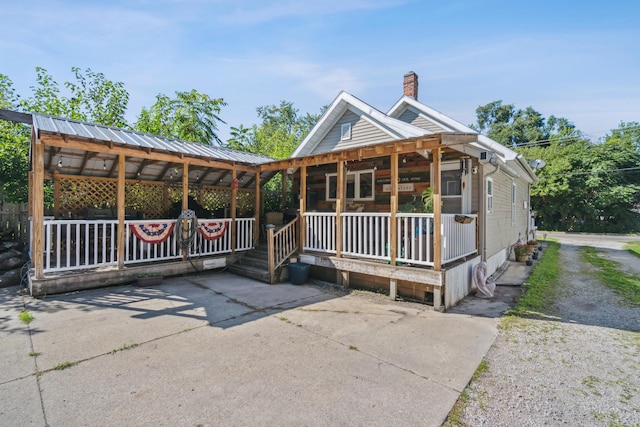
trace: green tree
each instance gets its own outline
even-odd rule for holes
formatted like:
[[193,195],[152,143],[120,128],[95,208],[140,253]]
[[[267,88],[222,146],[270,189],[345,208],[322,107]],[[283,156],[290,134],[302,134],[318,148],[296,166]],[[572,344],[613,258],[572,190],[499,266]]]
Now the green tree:
[[[6,201],[12,203],[22,203],[27,201],[28,187],[27,178],[30,128],[23,124],[0,120],[0,201]],[[15,110],[20,98],[15,94],[12,81],[6,75],[0,74],[0,109]]]
[[225,123],[219,116],[222,107],[227,105],[222,98],[212,98],[205,94],[198,93],[195,89],[187,92],[176,92],[176,98],[170,98],[163,94],[158,94],[155,103],[149,108],[143,108],[134,126],[136,130],[166,137],[212,145],[222,145],[217,133],[219,123]]
[[[308,114],[300,115],[299,110],[295,108],[292,102],[282,100],[279,105],[262,106],[257,108],[258,117],[263,121],[259,124],[248,128],[241,126],[231,128],[231,137],[227,142],[227,147],[256,154],[260,154],[280,159],[289,157],[315,125],[327,107],[323,107],[319,114]],[[265,203],[267,210],[278,210],[281,202],[281,174],[276,174],[265,186],[266,191]],[[293,203],[292,192],[288,191],[290,199],[284,202],[289,206]],[[288,182],[289,188],[292,183]]]
[[640,203],[640,171],[634,168],[640,167],[640,151],[637,144],[638,138],[638,124],[622,124],[600,143],[594,143],[584,139],[569,139],[559,134],[551,136],[549,144],[517,149],[528,159],[538,158],[543,159],[548,164],[537,172],[541,182],[531,187],[531,206],[543,220],[542,228],[569,231],[602,232],[623,232],[638,231],[640,227],[640,218],[634,207]]
[[318,114],[308,114],[300,115],[299,110],[295,108],[292,102],[282,100],[279,105],[262,106],[257,108],[258,116],[262,122],[250,128],[246,128],[241,125],[237,128],[231,127],[231,137],[227,142],[227,147],[280,159],[289,157],[306,136],[320,118],[326,107]]
[[566,119],[552,116],[546,119],[537,111],[531,107],[524,109],[517,109],[511,104],[504,105],[500,100],[476,108],[477,124],[471,127],[504,145],[511,148],[526,145],[532,142],[546,142],[553,134],[558,134],[580,136],[573,124]]
[[31,87],[33,93],[31,97],[21,100],[19,106],[21,110],[28,112],[35,112],[82,121],[117,127],[127,127],[125,115],[129,99],[129,95],[122,82],[114,82],[105,78],[104,73],[95,73],[89,68],[83,72],[78,67],[71,67],[77,82],[65,82],[64,86],[69,90],[70,96],[62,95],[58,84],[44,68],[36,67],[36,77],[37,85]]

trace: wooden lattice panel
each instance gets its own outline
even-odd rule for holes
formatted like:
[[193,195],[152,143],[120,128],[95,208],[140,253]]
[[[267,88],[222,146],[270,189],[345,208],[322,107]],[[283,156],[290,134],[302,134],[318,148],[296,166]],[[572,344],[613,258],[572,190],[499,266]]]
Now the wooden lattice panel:
[[204,186],[201,191],[201,198],[199,201],[202,206],[206,209],[213,212],[226,207],[229,207],[231,203],[231,188],[208,186]]
[[237,193],[237,201],[236,201],[238,213],[242,216],[246,216],[253,213],[255,205],[255,190],[239,189]]
[[164,184],[160,183],[139,181],[130,181],[125,183],[125,207],[133,209],[139,212],[143,212],[145,218],[162,218],[166,209],[164,199]]
[[68,213],[75,217],[81,216],[86,208],[115,208],[117,197],[117,180],[95,178],[91,179],[69,176],[57,176],[55,182],[57,199],[55,203],[56,216],[68,216]]

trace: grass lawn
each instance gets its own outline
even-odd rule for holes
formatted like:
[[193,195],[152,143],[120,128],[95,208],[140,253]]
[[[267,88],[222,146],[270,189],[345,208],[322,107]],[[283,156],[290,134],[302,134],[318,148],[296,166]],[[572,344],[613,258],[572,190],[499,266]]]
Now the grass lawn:
[[640,241],[636,241],[638,242],[631,242],[626,245],[625,248],[626,249],[637,256],[640,257]]

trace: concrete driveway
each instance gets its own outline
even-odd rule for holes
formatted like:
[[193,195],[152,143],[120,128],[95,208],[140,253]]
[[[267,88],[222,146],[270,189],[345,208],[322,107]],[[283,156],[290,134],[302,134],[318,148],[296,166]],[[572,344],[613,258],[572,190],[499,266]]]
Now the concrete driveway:
[[[441,425],[495,338],[499,319],[432,311],[430,306],[389,300],[386,296],[357,292],[346,294],[316,286],[268,285],[226,273],[208,273],[168,279],[161,286],[146,288],[123,286],[36,299],[18,296],[16,288],[0,289],[0,426],[243,426],[304,425],[308,426]],[[35,318],[28,327],[17,319],[23,305]]]

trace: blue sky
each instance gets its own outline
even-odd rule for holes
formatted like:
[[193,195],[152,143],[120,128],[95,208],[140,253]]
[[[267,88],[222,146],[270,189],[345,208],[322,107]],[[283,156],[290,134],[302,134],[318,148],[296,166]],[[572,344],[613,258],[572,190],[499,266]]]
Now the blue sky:
[[10,77],[17,92],[27,98],[35,81],[35,66],[44,67],[61,84],[72,79],[71,66],[104,73],[109,80],[122,81],[130,94],[128,121],[134,121],[141,108],[153,104],[156,94],[195,89],[228,102],[220,115],[228,124],[220,127],[220,137],[227,139],[230,126],[257,124],[256,107],[290,100],[302,113],[317,112],[343,89],[384,112],[402,96],[402,76],[411,69],[419,75],[420,101],[464,123],[475,123],[475,108],[498,99],[522,109],[531,106],[543,114],[567,118],[592,139],[601,137],[621,121],[640,121],[640,0],[594,1],[526,1],[334,0],[317,1],[293,0],[127,0],[105,1],[69,0],[0,0],[0,72]]

